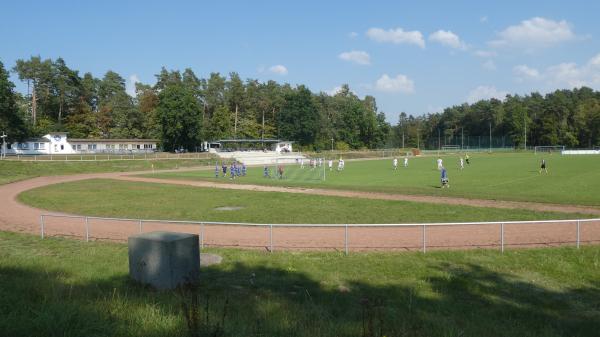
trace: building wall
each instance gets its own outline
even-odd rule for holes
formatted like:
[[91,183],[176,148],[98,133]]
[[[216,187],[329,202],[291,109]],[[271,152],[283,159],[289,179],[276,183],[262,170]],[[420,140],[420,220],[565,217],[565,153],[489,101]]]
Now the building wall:
[[54,133],[41,137],[50,142],[45,142],[38,140],[31,140],[21,143],[14,143],[10,145],[10,150],[7,146],[7,154],[34,155],[67,154],[104,153],[135,153],[152,152],[156,150],[157,146],[156,142],[141,141],[133,139],[120,142],[95,140],[97,141],[75,141],[71,143],[68,141],[66,133]]

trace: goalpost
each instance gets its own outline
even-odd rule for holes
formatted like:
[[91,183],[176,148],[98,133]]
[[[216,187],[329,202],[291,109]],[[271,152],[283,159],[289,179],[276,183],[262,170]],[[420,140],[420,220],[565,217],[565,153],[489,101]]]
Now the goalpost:
[[[288,180],[289,181],[326,181],[326,174],[327,160],[324,158],[312,158],[294,159],[286,158],[284,159],[278,158],[269,165],[269,171],[271,178]],[[280,178],[280,166],[283,172],[283,176]]]
[[553,146],[535,146],[534,149],[534,154],[543,153],[548,153],[557,152],[561,153],[565,150],[565,146],[563,145],[555,145]]

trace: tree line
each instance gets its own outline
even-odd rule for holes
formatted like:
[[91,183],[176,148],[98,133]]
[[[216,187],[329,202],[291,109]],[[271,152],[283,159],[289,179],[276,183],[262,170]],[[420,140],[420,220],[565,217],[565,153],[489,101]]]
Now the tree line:
[[190,68],[183,71],[160,69],[154,85],[136,83],[134,98],[126,92],[125,78],[110,70],[101,78],[69,68],[63,59],[43,59],[38,56],[25,60],[18,60],[11,70],[27,85],[27,94],[17,93],[9,79],[9,72],[0,61],[0,131],[6,131],[12,141],[39,136],[54,131],[67,131],[71,138],[158,138],[163,150],[179,149],[196,150],[201,142],[220,139],[277,139],[295,140],[303,149],[324,150],[334,147],[339,150],[392,147],[408,147],[433,148],[446,144],[455,144],[457,137],[485,135],[503,136],[508,146],[523,147],[526,135],[528,145],[565,145],[571,147],[592,147],[600,144],[600,93],[586,87],[570,90],[559,90],[544,96],[534,93],[525,96],[509,95],[503,100],[493,99],[449,107],[441,112],[415,116],[400,112],[398,124],[392,126],[378,109],[375,98],[368,95],[360,99],[345,85],[335,94],[313,93],[304,85],[294,86],[273,81],[261,82],[255,79],[242,80],[235,71],[226,76],[212,72],[208,78],[198,78]]
[[398,124],[392,128],[392,144],[398,147],[404,134],[405,147],[435,148],[445,145],[460,145],[466,137],[479,136],[485,143],[485,147],[489,146],[488,136],[493,136],[492,146],[501,146],[503,142],[506,146],[521,148],[533,146],[562,145],[573,148],[592,148],[600,145],[600,93],[587,87],[582,87],[569,90],[559,90],[543,95],[535,92],[528,95],[507,95],[503,100],[495,99],[481,100],[475,103],[458,105],[446,108],[442,112],[413,117],[401,112]]

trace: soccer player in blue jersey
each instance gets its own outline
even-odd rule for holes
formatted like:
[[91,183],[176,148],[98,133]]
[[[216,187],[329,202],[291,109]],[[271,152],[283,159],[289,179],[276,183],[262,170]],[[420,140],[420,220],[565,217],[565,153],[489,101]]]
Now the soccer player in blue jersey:
[[243,162],[242,164],[242,176],[246,176],[247,170],[246,166]]
[[225,178],[227,175],[227,166],[225,162],[223,162],[222,165],[222,169],[223,177]]
[[442,166],[441,171],[441,182],[442,188],[446,187],[450,188],[449,181],[446,169]]

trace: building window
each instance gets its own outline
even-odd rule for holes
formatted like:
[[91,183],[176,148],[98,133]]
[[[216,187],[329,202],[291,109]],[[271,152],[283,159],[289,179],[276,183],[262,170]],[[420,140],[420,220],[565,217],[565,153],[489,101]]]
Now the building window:
[[153,145],[151,144],[144,144],[144,149],[152,149],[153,147]]
[[88,144],[87,147],[88,150],[95,150],[97,149],[97,145],[95,144]]
[[62,150],[64,150],[64,145],[61,145],[60,148]]

